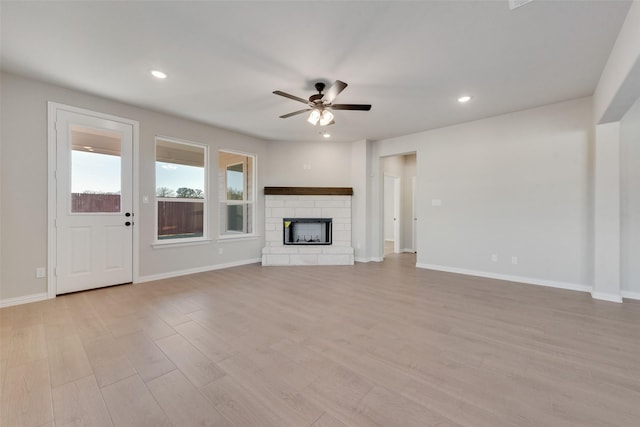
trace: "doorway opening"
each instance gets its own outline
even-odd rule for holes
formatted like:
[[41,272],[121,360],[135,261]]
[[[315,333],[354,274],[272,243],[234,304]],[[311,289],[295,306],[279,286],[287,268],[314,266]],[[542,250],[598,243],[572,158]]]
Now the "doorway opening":
[[415,253],[417,246],[417,217],[415,210],[417,165],[416,160],[416,153],[410,153],[381,158],[383,177],[382,189],[383,209],[381,217],[383,222],[382,233],[382,240],[383,256],[400,253]]

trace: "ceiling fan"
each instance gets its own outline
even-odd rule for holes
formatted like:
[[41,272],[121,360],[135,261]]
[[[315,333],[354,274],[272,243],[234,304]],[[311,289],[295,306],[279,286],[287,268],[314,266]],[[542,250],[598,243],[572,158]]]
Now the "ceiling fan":
[[325,84],[321,82],[315,83],[315,88],[319,93],[310,96],[308,100],[277,90],[272,93],[306,104],[309,108],[304,109],[280,116],[280,118],[286,118],[311,111],[309,118],[307,119],[311,124],[323,126],[334,124],[334,117],[330,110],[345,110],[368,111],[373,107],[368,104],[332,104],[333,100],[347,87],[347,83],[338,80],[323,94]]

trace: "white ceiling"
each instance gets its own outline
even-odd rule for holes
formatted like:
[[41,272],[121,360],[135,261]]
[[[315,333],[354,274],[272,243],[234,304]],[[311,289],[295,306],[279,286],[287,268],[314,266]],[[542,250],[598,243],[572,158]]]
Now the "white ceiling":
[[[319,129],[307,123],[305,114],[282,120],[278,116],[304,108],[303,104],[271,94],[278,89],[305,98],[314,93],[313,84],[319,80],[330,83],[339,78],[350,85],[334,102],[374,104],[371,112],[335,111],[336,124],[327,128],[334,141],[377,140],[592,95],[631,1],[535,1],[512,11],[507,0],[477,1],[347,1],[117,2],[48,2],[1,1],[1,53],[2,69],[147,108],[162,111],[271,140],[302,141],[320,140]],[[170,77],[162,82],[148,75],[153,67],[165,71]],[[456,102],[461,94],[472,94],[473,100],[464,106]]]

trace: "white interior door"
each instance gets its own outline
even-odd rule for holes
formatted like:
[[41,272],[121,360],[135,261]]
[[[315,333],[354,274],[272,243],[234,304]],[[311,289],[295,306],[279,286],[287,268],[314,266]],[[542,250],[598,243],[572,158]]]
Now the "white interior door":
[[400,194],[401,196],[400,177],[394,177],[393,186],[394,184],[393,199],[393,218],[394,222],[393,224],[394,246],[394,253],[400,253],[400,202],[401,201]]
[[[383,215],[384,227],[384,247],[389,242],[393,241],[393,253],[400,253],[400,178],[395,176],[384,174],[384,181],[383,197],[384,209]],[[391,249],[384,250],[387,252]]]
[[411,191],[412,219],[412,251],[417,253],[417,224],[416,201],[416,178],[415,175],[412,179]]
[[55,220],[56,242],[56,294],[65,293],[131,282],[133,278],[133,186],[132,181],[133,125],[85,114],[57,109],[55,122],[56,140],[56,216]]

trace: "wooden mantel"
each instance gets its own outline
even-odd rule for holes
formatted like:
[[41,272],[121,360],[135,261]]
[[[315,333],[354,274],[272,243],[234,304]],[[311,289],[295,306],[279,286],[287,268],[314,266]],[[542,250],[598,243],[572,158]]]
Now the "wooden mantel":
[[264,195],[300,195],[313,196],[318,195],[341,196],[345,195],[352,196],[353,194],[353,187],[264,187]]

